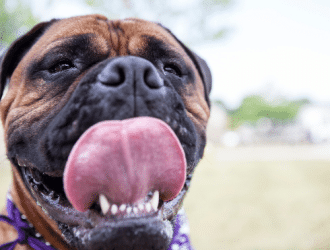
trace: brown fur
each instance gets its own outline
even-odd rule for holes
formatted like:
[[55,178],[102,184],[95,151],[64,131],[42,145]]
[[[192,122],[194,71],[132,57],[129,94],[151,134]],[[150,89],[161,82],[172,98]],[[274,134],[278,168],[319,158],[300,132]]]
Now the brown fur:
[[[189,117],[196,125],[199,133],[205,136],[206,124],[210,114],[208,104],[205,99],[205,90],[202,79],[192,61],[178,42],[172,35],[156,24],[135,19],[131,19],[123,21],[110,21],[99,14],[85,17],[78,17],[62,20],[53,24],[46,32],[32,47],[19,63],[11,77],[8,91],[0,104],[1,119],[4,127],[5,136],[14,130],[32,127],[34,121],[43,119],[51,112],[59,112],[69,99],[83,75],[72,84],[66,92],[60,92],[55,88],[51,89],[42,82],[31,82],[27,75],[27,70],[31,62],[35,61],[43,57],[47,52],[65,41],[67,37],[85,33],[95,34],[93,41],[95,52],[103,56],[108,54],[110,57],[127,55],[128,51],[133,55],[137,55],[147,45],[143,35],[151,35],[165,42],[181,55],[185,62],[194,69],[194,73],[197,78],[195,83],[190,85],[186,88],[183,100]],[[20,210],[43,236],[46,240],[58,249],[70,249],[62,237],[56,223],[48,217],[36,203],[25,186],[15,167],[13,167],[14,178],[11,193],[15,203]],[[0,222],[0,245],[16,238],[16,232],[10,225]],[[31,249],[25,245],[15,248],[24,250]],[[39,131],[31,131],[31,136]]]

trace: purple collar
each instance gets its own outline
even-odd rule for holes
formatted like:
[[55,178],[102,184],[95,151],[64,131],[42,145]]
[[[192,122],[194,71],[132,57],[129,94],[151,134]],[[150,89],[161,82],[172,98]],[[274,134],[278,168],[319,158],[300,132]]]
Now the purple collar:
[[190,228],[189,227],[188,220],[183,208],[181,208],[181,209],[178,213],[176,220],[176,224],[175,226],[173,238],[168,250],[193,250],[193,249],[190,242],[189,235]]
[[[51,246],[49,242],[47,242],[42,238],[41,234],[34,229],[33,225],[28,222],[25,216],[21,214],[12,201],[10,195],[8,195],[7,200],[7,210],[8,216],[0,215],[0,221],[3,221],[13,226],[17,230],[18,234],[18,238],[11,242],[1,245],[0,246],[0,250],[13,250],[18,243],[22,245],[26,244],[30,246],[36,250],[55,250],[55,248]],[[189,236],[189,227],[187,218],[182,208],[177,215],[173,238],[168,250],[193,250],[190,243]]]
[[41,234],[37,232],[34,228],[32,224],[27,221],[26,216],[21,214],[12,201],[10,195],[7,195],[7,210],[8,216],[0,215],[0,221],[3,221],[13,226],[17,230],[18,234],[18,238],[11,242],[1,245],[0,248],[2,250],[13,250],[18,243],[22,245],[26,244],[30,246],[36,250],[56,250],[51,245],[42,238]]

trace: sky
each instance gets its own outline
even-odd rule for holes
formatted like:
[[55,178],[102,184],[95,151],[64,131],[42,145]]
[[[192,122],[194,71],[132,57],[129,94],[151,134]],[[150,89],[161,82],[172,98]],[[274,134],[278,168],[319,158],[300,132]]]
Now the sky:
[[211,98],[220,98],[230,107],[237,107],[246,94],[265,93],[273,95],[283,95],[288,98],[294,99],[307,97],[317,103],[330,103],[330,1],[326,0],[241,0],[235,6],[223,14],[224,23],[233,29],[231,33],[225,40],[218,43],[201,46],[197,49],[200,54],[204,55],[205,59],[210,63],[214,78],[214,86]]
[[[234,4],[225,11],[220,12],[221,18],[216,20],[229,29],[229,33],[225,38],[218,41],[199,45],[194,47],[195,51],[209,63],[213,76],[213,89],[211,95],[211,99],[221,99],[230,108],[238,107],[245,95],[263,93],[272,98],[280,94],[291,99],[308,98],[317,103],[330,104],[330,0],[234,0]],[[77,6],[71,1],[57,1],[53,8],[40,11],[46,1],[35,0],[34,8],[41,20],[48,20],[54,17],[65,17],[90,13],[90,9]],[[187,4],[187,0],[177,0],[181,7]]]

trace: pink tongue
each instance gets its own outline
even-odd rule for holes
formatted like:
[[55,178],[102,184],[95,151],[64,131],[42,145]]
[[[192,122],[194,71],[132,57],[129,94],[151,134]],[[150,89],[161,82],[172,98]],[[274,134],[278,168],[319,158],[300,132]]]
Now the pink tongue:
[[69,156],[64,173],[64,187],[67,197],[75,209],[82,212],[87,210],[97,199],[100,194],[104,194],[112,203],[121,204],[131,204],[145,198],[149,191],[159,190],[161,198],[165,201],[175,198],[184,186],[186,164],[184,152],[176,136],[169,126],[159,119],[147,117],[141,117],[118,121],[107,121],[101,122],[91,127],[82,135],[74,146]]

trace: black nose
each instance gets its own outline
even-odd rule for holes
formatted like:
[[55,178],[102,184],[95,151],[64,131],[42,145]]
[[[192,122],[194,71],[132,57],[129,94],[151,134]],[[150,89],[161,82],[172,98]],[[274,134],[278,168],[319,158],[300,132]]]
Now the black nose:
[[148,90],[157,89],[161,88],[164,85],[163,80],[159,75],[154,65],[150,62],[142,58],[131,56],[123,57],[116,58],[109,62],[101,72],[98,76],[98,80],[104,85],[114,87],[118,87],[124,85],[132,85],[134,84],[136,88]]

